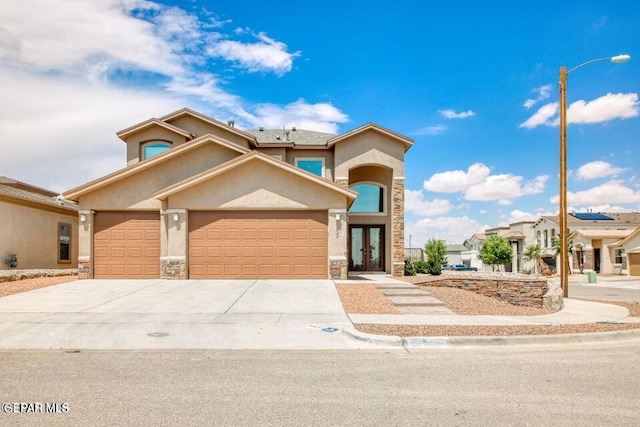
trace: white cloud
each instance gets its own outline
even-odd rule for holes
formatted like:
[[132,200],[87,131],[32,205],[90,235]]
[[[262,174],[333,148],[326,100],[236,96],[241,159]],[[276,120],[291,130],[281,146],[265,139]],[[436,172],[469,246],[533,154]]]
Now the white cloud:
[[415,135],[438,135],[443,133],[448,128],[444,125],[434,125],[436,126],[432,126],[424,127],[418,130],[413,133]]
[[3,45],[11,47],[3,57],[4,62],[45,71],[81,69],[88,63],[102,62],[107,58],[113,60],[113,65],[174,75],[183,72],[183,61],[168,41],[155,34],[156,27],[152,23],[129,15],[136,9],[157,9],[156,3],[137,1],[99,0],[87,2],[56,0],[22,0],[0,8],[0,24],[4,30]]
[[483,182],[491,173],[489,168],[485,165],[481,163],[475,163],[469,167],[466,172],[461,170],[448,171],[432,175],[429,179],[424,181],[423,186],[425,190],[446,193],[453,193],[463,191],[473,185]]
[[509,215],[509,220],[508,218],[509,224],[514,223],[526,221],[535,221],[542,216],[549,215],[555,215],[550,212],[540,213],[542,212],[536,212],[532,213],[519,210],[515,209],[515,210],[511,211]]
[[559,103],[554,103],[545,104],[536,111],[537,112],[518,127],[530,128],[534,128],[538,126],[543,125],[551,126],[553,122],[551,120],[558,112],[559,107]]
[[[621,93],[615,94],[609,93],[590,102],[582,100],[577,101],[571,104],[567,110],[567,123],[600,123],[609,121],[615,119],[625,119],[635,117],[640,114],[640,107],[637,93]],[[533,128],[541,125],[552,126],[558,126],[558,117],[556,117],[559,107],[559,103],[550,103],[543,106],[532,116],[518,127]]]
[[592,161],[594,162],[587,163],[578,168],[576,177],[581,180],[586,180],[604,177],[609,176],[615,176],[626,170],[623,168],[616,167],[607,162],[601,161]]
[[615,119],[624,119],[639,116],[638,94],[634,93],[629,93],[625,94],[621,93],[616,94],[608,93],[608,94],[589,102],[581,100],[575,102],[570,105],[567,111],[567,123],[597,123],[604,122]]
[[[606,204],[630,204],[640,202],[640,190],[636,191],[623,185],[621,181],[615,180],[606,183],[587,190],[575,192],[567,192],[567,204],[584,207],[593,205],[594,202],[601,205]],[[558,195],[551,197],[551,203],[558,203]]]
[[314,130],[322,132],[336,133],[338,129],[338,123],[344,123],[349,121],[348,116],[335,107],[330,103],[323,103],[309,104],[304,99],[300,99],[292,103],[284,106],[272,104],[261,104],[256,106],[251,119],[254,125],[275,128],[280,128],[284,125],[289,127],[294,126],[305,129]]
[[406,242],[411,235],[412,247],[424,247],[424,244],[431,238],[442,239],[449,243],[462,243],[465,239],[470,238],[473,234],[478,233],[489,227],[488,225],[481,225],[475,220],[466,216],[461,217],[447,217],[425,218],[419,220],[415,222],[406,222],[405,235]]
[[458,170],[436,173],[423,183],[423,188],[429,191],[447,193],[464,192],[465,200],[482,201],[498,201],[500,205],[509,205],[511,199],[527,195],[541,193],[544,189],[548,177],[544,175],[525,182],[522,176],[506,174],[491,175],[490,168],[481,163],[475,163],[469,167],[467,171]]
[[476,113],[471,110],[470,110],[463,112],[458,113],[451,109],[447,109],[443,110],[438,111],[443,117],[451,119],[462,119],[470,117],[473,117]]
[[453,206],[449,200],[441,199],[435,199],[431,201],[424,200],[424,193],[420,190],[405,190],[405,209],[408,211],[421,216],[436,216],[445,214],[452,210]]
[[552,85],[547,85],[536,88],[531,91],[538,94],[535,98],[531,98],[526,100],[523,105],[525,108],[529,109],[535,105],[542,100],[549,98],[552,87]]
[[260,41],[253,43],[243,43],[232,40],[220,40],[212,44],[207,50],[207,54],[213,57],[221,57],[229,61],[238,62],[244,68],[251,72],[260,72],[271,71],[278,75],[282,75],[291,70],[294,58],[300,56],[300,52],[288,53],[286,44],[268,37],[262,32],[254,36]]

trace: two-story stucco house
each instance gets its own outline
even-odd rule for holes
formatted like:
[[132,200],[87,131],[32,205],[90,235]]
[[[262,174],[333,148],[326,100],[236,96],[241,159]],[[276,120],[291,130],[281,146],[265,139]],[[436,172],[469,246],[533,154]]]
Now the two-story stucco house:
[[244,131],[189,109],[183,109],[157,119],[153,118],[118,132],[118,137],[127,145],[127,167],[67,192],[64,197],[79,203],[79,267],[82,278],[347,278],[347,271],[377,271],[403,275],[404,183],[404,154],[412,146],[412,140],[375,124],[367,124],[340,135],[297,129]]

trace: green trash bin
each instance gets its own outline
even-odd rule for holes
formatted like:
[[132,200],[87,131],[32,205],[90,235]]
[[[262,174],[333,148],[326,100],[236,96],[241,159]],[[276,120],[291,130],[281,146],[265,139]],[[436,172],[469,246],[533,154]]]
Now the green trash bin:
[[588,283],[597,283],[597,278],[596,273],[595,271],[591,271],[587,273],[588,277]]

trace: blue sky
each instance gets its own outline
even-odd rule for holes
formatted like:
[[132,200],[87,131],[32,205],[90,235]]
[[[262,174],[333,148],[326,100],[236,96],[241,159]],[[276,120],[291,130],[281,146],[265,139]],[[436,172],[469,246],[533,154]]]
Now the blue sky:
[[640,106],[637,99],[640,91],[640,6],[634,1],[522,1],[259,1],[24,0],[0,4],[0,132],[0,174],[61,192],[125,166],[124,145],[114,133],[134,123],[187,106],[223,121],[232,119],[242,128],[291,126],[340,133],[372,121],[416,140],[406,157],[406,232],[416,247],[432,236],[457,244],[480,230],[557,212],[558,135],[557,116],[559,66],[573,67],[585,61],[620,54],[631,54],[631,61],[623,64],[605,62],[593,63],[570,74],[568,83],[569,121],[569,209],[603,211],[640,210]]

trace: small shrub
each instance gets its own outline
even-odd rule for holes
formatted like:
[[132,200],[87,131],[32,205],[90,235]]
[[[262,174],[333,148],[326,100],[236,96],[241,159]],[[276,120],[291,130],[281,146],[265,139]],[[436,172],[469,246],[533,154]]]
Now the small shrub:
[[10,267],[10,268],[14,268],[17,267],[18,262],[17,255],[15,254],[10,254],[8,258],[4,261],[6,265]]
[[419,260],[414,263],[414,265],[416,273],[424,274],[428,274],[429,272],[429,266],[427,261]]
[[440,263],[438,261],[434,260],[428,260],[427,263],[427,273],[431,275],[440,275],[442,271],[441,267],[442,267]]
[[406,259],[405,258],[404,275],[407,276],[415,276],[416,274],[416,270],[415,266],[410,260]]

